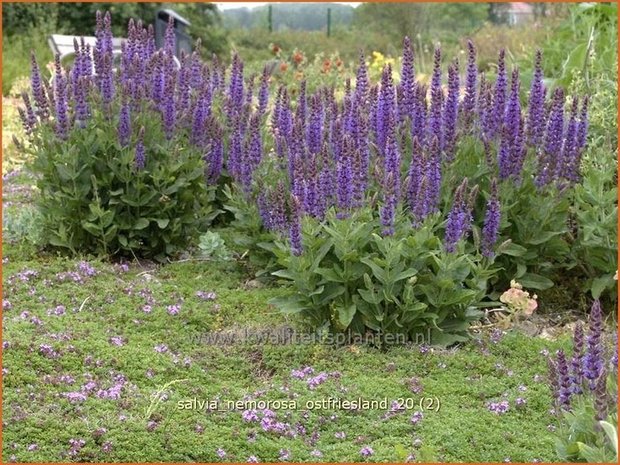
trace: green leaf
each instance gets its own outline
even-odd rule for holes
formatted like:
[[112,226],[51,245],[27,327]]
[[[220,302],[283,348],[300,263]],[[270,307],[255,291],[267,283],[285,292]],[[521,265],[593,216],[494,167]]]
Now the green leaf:
[[342,307],[338,308],[338,320],[341,325],[345,329],[349,326],[354,317],[356,312],[356,307],[354,303],[346,307]]
[[277,307],[282,313],[287,314],[295,314],[307,310],[307,306],[299,301],[299,298],[296,296],[287,296],[285,297],[276,297],[269,300],[268,303]]
[[170,221],[170,219],[168,218],[165,218],[161,219],[155,219],[160,229],[163,229],[167,227]]
[[599,423],[605,432],[612,446],[612,448],[615,453],[614,463],[618,461],[618,437],[617,432],[615,426],[608,422],[604,421],[599,421]]
[[145,218],[139,218],[136,222],[133,227],[134,230],[141,230],[146,228],[149,224],[149,220]]
[[272,275],[283,278],[293,281],[295,281],[296,277],[295,273],[291,271],[284,269],[283,270],[279,270],[272,273]]
[[520,245],[516,244],[512,242],[509,242],[501,245],[498,249],[498,254],[505,254],[511,256],[519,257],[527,253],[527,249]]
[[613,278],[607,274],[606,276],[602,276],[594,279],[590,288],[592,295],[593,299],[598,299],[606,288],[613,282]]
[[551,288],[554,284],[552,280],[543,276],[533,273],[526,273],[519,279],[519,283],[525,288],[533,289],[538,290],[543,290]]

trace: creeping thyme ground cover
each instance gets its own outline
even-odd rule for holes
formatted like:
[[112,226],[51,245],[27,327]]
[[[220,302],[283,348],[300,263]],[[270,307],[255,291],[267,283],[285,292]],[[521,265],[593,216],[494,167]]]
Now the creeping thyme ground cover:
[[[262,461],[279,461],[286,451],[290,461],[362,461],[361,449],[367,445],[374,451],[368,461],[440,460],[445,461],[554,461],[551,404],[544,351],[567,346],[567,339],[557,343],[516,333],[503,335],[501,331],[481,337],[477,342],[450,350],[421,346],[397,347],[384,351],[361,344],[336,348],[319,344],[297,345],[244,344],[210,345],[199,338],[208,332],[291,327],[266,301],[282,293],[281,289],[248,287],[246,274],[235,266],[198,262],[175,263],[154,270],[63,258],[23,259],[15,248],[5,245],[4,290],[3,460],[8,461],[246,461],[253,456]],[[283,426],[270,426],[244,419],[243,411],[178,410],[177,402],[191,400],[296,400],[300,408],[274,411]],[[305,402],[330,398],[388,400],[388,408],[353,411],[322,409],[306,411]],[[419,410],[420,397],[439,398],[439,411]],[[392,402],[400,398],[415,400],[415,407],[405,410],[393,409]],[[496,413],[493,405],[506,402],[509,411]],[[152,395],[162,399],[153,408]]]
[[[57,56],[50,79],[32,54],[30,87],[19,110],[24,135],[13,144],[27,164],[3,177],[3,306],[4,458],[13,461],[490,461],[615,460],[611,429],[617,421],[617,342],[608,337],[604,320],[615,309],[617,283],[615,177],[604,91],[611,92],[604,75],[545,76],[543,51],[533,51],[530,63],[518,67],[501,48],[491,69],[479,67],[476,45],[469,40],[460,59],[448,57],[438,45],[428,74],[420,73],[411,41],[405,37],[398,67],[392,58],[372,73],[362,51],[353,75],[338,71],[342,82],[304,81],[276,86],[268,64],[259,75],[248,75],[242,57],[234,53],[229,67],[217,58],[204,60],[199,47],[176,58],[171,23],[162,48],[156,48],[152,28],[131,20],[120,61],[113,60],[111,14],[97,13],[94,47],[76,39],[74,64],[66,68]],[[335,399],[384,401],[374,406],[311,408],[307,403]],[[587,47],[608,47],[602,27]],[[605,15],[605,8],[591,7],[580,19]],[[227,401],[267,402],[230,409]],[[305,340],[282,345],[283,334]],[[593,89],[592,78],[601,84],[601,95]]]

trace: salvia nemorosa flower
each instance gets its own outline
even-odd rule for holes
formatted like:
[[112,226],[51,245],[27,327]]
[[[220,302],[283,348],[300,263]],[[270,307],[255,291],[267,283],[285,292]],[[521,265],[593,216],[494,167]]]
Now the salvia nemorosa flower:
[[319,95],[313,95],[311,98],[311,110],[308,123],[306,130],[307,146],[310,154],[316,154],[321,150],[323,139],[323,110],[322,101]]
[[301,130],[305,131],[306,120],[307,114],[307,104],[306,91],[307,85],[305,80],[301,80],[300,86],[297,98],[297,105],[295,111],[295,119],[301,123]]
[[265,66],[262,73],[259,90],[258,97],[258,113],[263,116],[266,112],[268,103],[269,95],[269,74],[267,66]]
[[448,93],[443,111],[443,150],[448,161],[452,160],[455,154],[456,140],[456,127],[458,115],[458,105],[460,85],[458,65],[458,61],[456,61],[448,67]]
[[[495,109],[493,101],[493,89],[491,83],[486,80],[484,73],[482,73],[480,77],[480,86],[477,104],[477,113],[479,121],[478,128],[484,144],[489,142],[495,135],[496,127],[498,124],[495,114]],[[499,123],[501,124],[501,119]]]
[[559,382],[558,372],[556,363],[551,356],[547,356],[547,368],[548,380],[553,398],[554,403],[558,403],[560,387]]
[[385,149],[388,136],[390,129],[394,123],[395,119],[395,92],[392,77],[392,69],[390,64],[386,64],[383,70],[376,108],[376,141],[379,152],[381,155],[385,154]]
[[324,213],[333,203],[334,191],[335,187],[334,182],[334,177],[327,145],[324,144],[320,153],[321,165],[318,182],[319,186],[318,187],[320,192],[319,199],[321,203],[321,209]]
[[564,352],[560,349],[557,353],[557,360],[556,365],[558,381],[558,387],[559,387],[557,400],[560,407],[566,410],[570,410],[570,402],[572,394],[572,384],[567,361]]
[[383,228],[383,235],[388,236],[394,234],[394,223],[396,207],[400,194],[400,154],[397,143],[395,139],[394,128],[389,133],[386,145],[386,150],[383,170],[382,189],[383,201],[380,213],[380,217]]
[[494,256],[494,247],[498,239],[501,217],[501,208],[498,196],[497,187],[497,183],[494,178],[491,185],[491,194],[486,206],[486,210],[482,232],[482,241],[481,246],[483,255],[490,258]]
[[519,177],[521,169],[521,156],[524,149],[522,137],[520,135],[522,130],[521,123],[521,109],[519,97],[519,74],[516,68],[512,74],[510,95],[507,104],[502,129],[500,147],[500,156],[498,157],[499,173],[501,179],[506,179],[511,176]]
[[466,132],[470,128],[473,121],[476,99],[477,80],[478,68],[476,62],[476,51],[472,42],[468,40],[468,62],[466,70],[465,94],[462,103],[462,111],[464,119],[464,123]]
[[499,53],[497,75],[494,88],[493,97],[493,117],[490,122],[488,130],[488,137],[492,139],[501,128],[505,113],[507,86],[507,73],[505,63],[505,50],[501,49]]
[[527,126],[527,141],[529,146],[537,147],[541,144],[545,128],[544,115],[544,109],[545,89],[543,83],[542,58],[542,54],[541,50],[537,50],[536,55],[533,79],[532,80],[529,98]]
[[176,81],[176,72],[171,72],[166,75],[164,87],[164,92],[162,106],[162,113],[164,132],[166,139],[169,140],[173,138],[177,118],[176,111],[175,92],[174,92]]
[[291,253],[295,256],[300,256],[303,252],[301,220],[301,211],[302,207],[299,199],[293,195],[291,198],[291,205],[289,231],[289,236],[291,247]]
[[416,136],[412,142],[411,159],[406,182],[406,202],[412,212],[414,212],[417,203],[420,199],[421,191],[420,193],[422,178],[424,174],[425,163],[424,154]]
[[33,99],[35,107],[35,114],[42,120],[48,118],[49,114],[49,109],[47,97],[46,97],[39,67],[35,58],[34,52],[31,53],[31,86],[33,94]]
[[224,151],[223,130],[215,118],[211,118],[208,125],[210,137],[209,148],[206,158],[207,168],[207,182],[212,185],[216,184],[221,174],[223,168],[224,158]]
[[562,146],[555,169],[554,179],[559,182],[565,179],[568,180],[572,178],[573,160],[575,159],[578,123],[578,98],[574,97],[572,101],[571,110],[562,143]]
[[78,126],[83,127],[86,125],[86,121],[90,118],[91,112],[88,97],[90,86],[90,79],[86,76],[81,76],[77,82],[77,87],[74,92],[75,108],[75,118]]
[[67,87],[67,79],[63,72],[60,62],[60,55],[57,53],[55,60],[55,75],[54,84],[55,106],[55,131],[57,136],[61,139],[65,139],[68,137],[70,121],[69,120],[68,94]]
[[238,54],[236,52],[233,56],[229,86],[228,91],[229,119],[232,119],[234,115],[238,115],[241,111],[244,99],[244,77],[243,70],[244,66]]
[[164,37],[164,49],[169,56],[175,55],[176,51],[176,44],[174,26],[174,19],[171,14],[169,18]]
[[352,205],[353,197],[353,173],[352,166],[354,146],[353,142],[349,136],[345,136],[343,143],[342,151],[336,162],[336,171],[337,185],[336,196],[338,212],[338,216],[342,218],[346,217]]
[[102,62],[102,67],[103,65],[102,73],[99,77],[101,88],[101,93],[103,102],[106,106],[110,104],[114,96],[114,77],[113,66],[112,59],[113,61],[113,56],[112,52],[107,52],[103,55]]
[[146,158],[144,142],[144,134],[145,130],[142,126],[139,132],[138,139],[135,150],[134,167],[135,165],[136,170],[140,171],[144,169],[146,165]]
[[359,64],[356,76],[355,90],[354,94],[354,98],[355,104],[359,106],[366,107],[368,98],[369,88],[368,70],[367,69],[364,55],[360,50],[359,59]]
[[583,362],[584,340],[584,331],[581,322],[577,322],[573,336],[573,354],[570,363],[571,375],[575,394],[578,394],[582,392],[581,388],[583,376]]
[[455,252],[457,243],[464,237],[471,226],[471,213],[468,205],[467,198],[468,181],[466,177],[456,190],[452,207],[448,215],[445,231],[444,244],[445,250],[449,253]]
[[227,167],[229,172],[234,179],[239,179],[241,169],[243,146],[243,134],[239,120],[235,120],[233,127],[228,149],[228,160]]
[[411,131],[412,139],[417,138],[422,147],[424,146],[426,138],[427,108],[426,98],[427,90],[426,86],[420,83],[416,83],[415,88],[415,96],[411,127]]
[[431,143],[427,151],[427,162],[425,172],[428,179],[427,192],[428,210],[429,214],[438,210],[440,200],[442,176],[441,167],[441,154],[438,137],[434,136],[431,140]]
[[555,169],[561,149],[563,137],[564,123],[564,93],[561,88],[557,88],[554,93],[544,138],[542,150],[540,150],[538,158],[538,171],[536,181],[537,187],[543,187],[553,180]]
[[262,158],[262,139],[260,129],[260,114],[256,113],[250,117],[248,145],[247,143],[246,150],[247,155],[246,159],[252,168],[252,170],[256,169],[260,163]]
[[588,97],[586,96],[583,101],[578,122],[576,128],[576,132],[575,141],[572,148],[571,155],[568,160],[568,166],[566,172],[566,177],[573,183],[579,182],[581,178],[580,169],[581,159],[586,143],[588,124],[588,118],[587,114],[588,104]]
[[595,417],[597,421],[606,420],[608,412],[609,404],[609,396],[607,390],[607,372],[605,368],[602,368],[599,376],[595,383],[594,391],[594,395]]
[[601,374],[603,367],[603,345],[602,341],[603,319],[600,302],[597,298],[592,305],[589,320],[589,332],[586,341],[586,350],[583,359],[584,367],[583,365],[584,376],[589,382],[590,389],[594,390],[596,385],[596,381]]
[[426,141],[433,143],[433,138],[437,138],[438,149],[441,150],[443,138],[442,129],[442,119],[443,91],[441,85],[441,51],[439,47],[436,47],[434,54],[434,65],[431,82],[431,87],[430,91],[431,97],[430,107],[428,115],[428,127],[427,125],[428,135]]
[[403,44],[403,49],[400,86],[402,89],[402,99],[399,105],[399,113],[402,116],[412,117],[415,99],[415,79],[414,56],[413,49],[409,37],[405,37]]
[[118,129],[118,137],[119,143],[121,147],[125,147],[129,145],[131,134],[130,105],[126,102],[124,102],[121,107],[119,118]]
[[202,146],[205,141],[205,125],[211,113],[212,96],[210,86],[204,86],[194,106],[192,128],[190,139],[193,144],[197,146]]
[[24,92],[22,94],[22,98],[24,102],[24,106],[25,110],[20,108],[20,115],[26,134],[31,135],[37,123],[37,119],[28,94]]

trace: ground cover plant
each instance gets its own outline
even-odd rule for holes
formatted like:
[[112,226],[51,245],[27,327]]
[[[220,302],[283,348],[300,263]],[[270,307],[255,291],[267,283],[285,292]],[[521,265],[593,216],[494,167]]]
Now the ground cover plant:
[[[407,37],[399,59],[362,51],[357,64],[344,64],[337,53],[307,57],[297,48],[287,60],[300,74],[289,80],[270,63],[244,62],[240,54],[205,61],[198,43],[193,53],[175,57],[171,26],[162,49],[155,48],[152,28],[131,20],[120,62],[112,61],[112,17],[102,12],[97,15],[94,49],[76,40],[76,61],[66,66],[57,60],[50,75],[32,55],[29,87],[18,110],[2,124],[16,136],[3,180],[3,458],[8,461],[408,461],[616,461],[617,342],[607,329],[615,326],[617,250],[615,170],[616,127],[609,101],[618,91],[607,83],[614,70],[596,60],[613,55],[607,39],[615,33],[607,9],[573,8],[570,19],[573,28],[592,27],[583,68],[560,60],[548,43],[518,59],[502,48],[495,63],[479,59],[475,42],[464,40],[465,53],[453,58],[438,46],[421,58]],[[580,50],[584,35],[560,27],[559,35]],[[330,400],[381,400],[375,405],[322,404]],[[23,127],[14,129],[17,112]]]

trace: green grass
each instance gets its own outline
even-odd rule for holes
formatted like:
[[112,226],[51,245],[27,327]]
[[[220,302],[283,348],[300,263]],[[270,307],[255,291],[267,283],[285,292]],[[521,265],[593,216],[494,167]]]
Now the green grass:
[[[4,340],[10,344],[4,352],[4,460],[14,456],[17,461],[217,461],[216,449],[224,448],[228,461],[246,461],[252,454],[262,461],[277,461],[280,449],[289,449],[292,461],[360,461],[360,449],[366,444],[374,449],[371,461],[400,461],[413,452],[419,460],[431,457],[443,461],[554,461],[552,432],[548,432],[550,397],[545,379],[546,363],[539,351],[559,345],[513,332],[494,344],[486,336],[453,350],[434,349],[422,354],[418,346],[404,346],[381,350],[365,345],[337,347],[320,344],[284,345],[237,343],[217,346],[194,338],[213,331],[297,327],[295,321],[286,321],[266,301],[284,290],[267,287],[247,290],[245,273],[233,265],[190,261],[167,265],[148,271],[133,266],[124,273],[115,265],[91,260],[98,273],[80,283],[59,279],[59,274],[76,271],[79,261],[47,255],[25,255],[13,246],[5,244],[4,292]],[[236,401],[254,393],[262,399],[295,399],[298,408],[276,411],[278,419],[293,426],[301,421],[308,434],[290,438],[263,431],[259,424],[243,422],[240,411],[178,410],[178,402],[186,399]],[[413,399],[414,408],[383,420],[386,410],[335,411],[311,410],[304,419],[306,402],[330,398],[379,400]],[[291,377],[291,370],[311,365],[316,373],[340,371],[340,378],[331,377],[312,391],[304,381]],[[422,396],[439,400],[439,411],[424,411],[424,418],[415,426],[409,421]],[[126,381],[118,400],[97,398],[97,389],[108,389],[120,373]],[[77,390],[91,379],[98,385],[83,402],[71,403],[63,394]],[[508,399],[512,407],[505,415],[490,413],[486,403]],[[139,294],[148,288],[155,302],[150,313],[141,311],[146,299]],[[86,445],[74,456],[69,455],[69,439],[83,439]],[[169,399],[152,405],[151,395],[170,382],[175,382],[163,390]],[[41,344],[50,344],[60,356],[50,359],[40,353]],[[415,394],[409,389],[408,380],[417,376],[424,391]],[[215,301],[203,301],[194,294],[199,290],[217,293]],[[166,307],[181,302],[179,315],[169,315]],[[26,282],[18,276],[28,269],[38,274]],[[528,399],[525,408],[517,409],[514,402],[518,396]],[[59,305],[66,307],[63,315],[47,314]],[[154,347],[164,343],[169,349],[164,353],[155,352]],[[122,347],[110,343],[115,335],[123,338]],[[62,375],[74,378],[72,385],[60,380]],[[96,429],[105,427],[108,432],[97,438]],[[108,440],[112,446],[108,453],[101,449]],[[320,434],[315,445],[310,439],[313,432]],[[347,439],[337,439],[335,433],[343,431]],[[27,451],[29,444],[37,444],[38,450]],[[149,420],[157,423],[152,431],[147,427]],[[248,442],[248,435],[256,434],[255,442]],[[317,448],[323,456],[310,455]],[[42,324],[30,322],[35,316]]]

